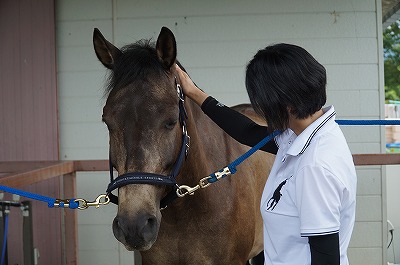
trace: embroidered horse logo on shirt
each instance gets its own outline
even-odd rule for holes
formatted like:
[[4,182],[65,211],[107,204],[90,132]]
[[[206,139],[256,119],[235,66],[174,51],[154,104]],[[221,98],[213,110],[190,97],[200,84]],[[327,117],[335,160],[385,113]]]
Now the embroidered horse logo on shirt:
[[267,210],[274,210],[274,209],[279,201],[282,195],[280,191],[281,191],[282,187],[286,184],[287,180],[286,178],[285,180],[281,182],[274,192],[271,198],[268,200],[267,205],[268,206]]

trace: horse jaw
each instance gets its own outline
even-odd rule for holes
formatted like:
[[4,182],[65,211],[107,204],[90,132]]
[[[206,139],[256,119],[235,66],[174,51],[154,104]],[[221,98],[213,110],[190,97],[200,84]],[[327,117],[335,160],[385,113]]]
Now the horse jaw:
[[135,184],[131,185],[128,185],[119,189],[119,200],[118,213],[113,222],[113,231],[115,238],[123,244],[127,250],[131,251],[135,250],[142,251],[149,250],[157,239],[159,229],[161,221],[161,214],[159,206],[160,198],[161,195],[160,188],[152,185],[142,185]]

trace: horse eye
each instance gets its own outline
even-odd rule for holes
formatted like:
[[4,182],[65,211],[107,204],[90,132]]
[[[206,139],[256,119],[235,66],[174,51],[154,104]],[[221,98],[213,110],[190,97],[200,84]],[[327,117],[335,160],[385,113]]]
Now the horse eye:
[[177,120],[170,120],[166,122],[165,127],[170,130],[174,128],[177,123]]

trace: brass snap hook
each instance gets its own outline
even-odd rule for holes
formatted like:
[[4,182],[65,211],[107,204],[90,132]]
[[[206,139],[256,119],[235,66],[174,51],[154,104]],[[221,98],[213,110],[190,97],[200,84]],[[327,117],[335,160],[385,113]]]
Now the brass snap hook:
[[78,209],[83,210],[88,209],[86,208],[92,207],[99,208],[101,204],[102,205],[107,205],[110,201],[110,200],[109,196],[105,194],[101,194],[93,201],[88,201],[84,199],[79,198],[74,200],[79,203]]

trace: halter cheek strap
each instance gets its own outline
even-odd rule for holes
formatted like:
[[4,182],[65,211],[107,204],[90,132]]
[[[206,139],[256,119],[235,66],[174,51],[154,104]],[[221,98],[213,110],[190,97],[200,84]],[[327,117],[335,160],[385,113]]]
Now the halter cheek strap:
[[112,203],[118,204],[118,196],[112,194],[112,191],[126,185],[133,184],[142,184],[173,186],[173,189],[160,201],[160,209],[166,208],[169,203],[178,197],[176,191],[179,186],[175,180],[179,173],[189,149],[190,142],[190,138],[187,133],[186,124],[187,114],[184,105],[184,95],[180,85],[175,77],[176,88],[179,99],[179,120],[183,132],[181,149],[178,157],[174,165],[172,172],[167,176],[159,174],[143,172],[132,172],[121,175],[114,179],[113,168],[111,161],[111,154],[109,159],[110,173],[110,182],[106,191]]

